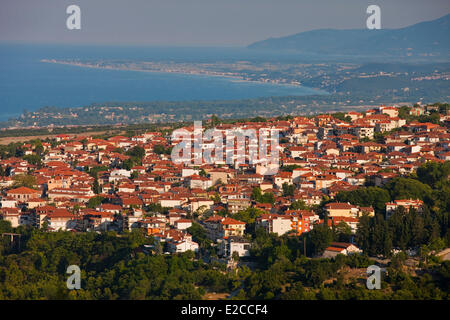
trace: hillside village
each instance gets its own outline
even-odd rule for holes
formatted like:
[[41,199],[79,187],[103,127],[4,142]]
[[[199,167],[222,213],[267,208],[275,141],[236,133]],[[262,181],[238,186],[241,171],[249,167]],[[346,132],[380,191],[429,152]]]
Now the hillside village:
[[[249,234],[260,228],[266,232],[280,235],[299,236],[325,224],[330,227],[345,226],[350,232],[346,242],[334,242],[323,250],[323,257],[362,251],[354,239],[361,217],[382,214],[387,220],[400,207],[420,213],[424,207],[423,200],[416,198],[399,198],[386,201],[383,207],[363,206],[339,200],[338,194],[370,186],[381,187],[396,178],[413,174],[421,165],[431,162],[443,163],[450,160],[450,117],[448,108],[443,114],[433,106],[417,106],[409,109],[409,115],[415,117],[432,113],[439,114],[439,123],[423,122],[399,117],[399,107],[383,106],[363,112],[349,112],[341,116],[326,114],[310,117],[273,118],[262,121],[238,121],[232,124],[213,124],[219,130],[272,128],[280,133],[280,168],[276,175],[265,175],[260,165],[247,163],[234,166],[225,164],[176,164],[171,160],[170,151],[177,142],[162,132],[145,132],[130,137],[122,136],[99,138],[61,134],[52,139],[22,143],[14,156],[4,157],[0,162],[1,218],[10,222],[13,228],[23,225],[51,231],[64,230],[75,232],[101,232],[111,230],[121,232],[140,229],[155,240],[155,244],[145,249],[176,253],[201,250],[202,244],[197,241],[199,227],[216,249],[218,256],[230,260],[248,256],[253,243]],[[193,133],[193,126],[183,128]]]

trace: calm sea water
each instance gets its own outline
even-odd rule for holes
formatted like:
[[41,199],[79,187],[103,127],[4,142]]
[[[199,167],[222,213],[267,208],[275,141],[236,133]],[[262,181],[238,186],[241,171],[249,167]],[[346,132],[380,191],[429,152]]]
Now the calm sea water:
[[75,107],[110,101],[170,101],[240,99],[273,96],[317,94],[319,92],[310,88],[281,85],[232,81],[226,78],[162,73],[150,73],[130,71],[91,69],[65,65],[42,63],[40,59],[100,59],[196,61],[209,62],[240,59],[251,60],[269,60],[292,59],[287,56],[269,56],[242,48],[214,48],[110,47],[77,46],[24,45],[0,44],[0,121],[18,117],[24,110],[33,111],[45,106]]

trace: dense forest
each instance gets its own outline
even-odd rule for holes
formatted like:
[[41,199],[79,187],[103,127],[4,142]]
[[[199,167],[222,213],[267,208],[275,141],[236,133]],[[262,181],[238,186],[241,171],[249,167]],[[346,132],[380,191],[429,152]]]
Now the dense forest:
[[[412,174],[408,177],[396,177],[382,187],[370,186],[370,178],[368,182],[369,186],[352,191],[344,191],[336,194],[336,200],[363,206],[372,206],[376,212],[375,217],[371,218],[366,216],[360,217],[356,240],[363,250],[371,255],[379,255],[388,256],[393,247],[405,250],[409,248],[420,248],[424,251],[435,250],[450,246],[450,182],[448,178],[450,174],[450,161],[441,163],[429,162],[418,168],[416,173]],[[415,209],[407,210],[402,207],[397,208],[389,219],[385,220],[385,203],[397,199],[421,199],[424,203],[423,212],[418,213]]]
[[[217,263],[205,263],[191,252],[176,255],[148,254],[142,252],[141,245],[152,243],[152,239],[144,237],[139,231],[118,235],[113,232],[100,234],[96,233],[46,232],[19,227],[16,231],[22,235],[19,250],[18,243],[10,244],[6,237],[2,242],[0,264],[0,299],[202,299],[206,292],[233,292],[233,299],[450,299],[450,262],[441,263],[437,260],[428,260],[419,271],[411,271],[405,264],[406,255],[402,254],[394,256],[383,277],[381,290],[366,290],[364,279],[365,268],[375,263],[366,255],[339,256],[335,259],[309,259],[301,253],[301,238],[295,237],[268,235],[260,229],[255,235],[253,254],[257,265],[251,269],[244,265],[232,271],[226,269],[225,265]],[[80,290],[68,290],[66,286],[66,269],[71,264],[79,265],[82,273]],[[3,220],[0,224],[1,232],[11,231],[7,223]],[[356,277],[350,277],[354,271],[361,273]]]

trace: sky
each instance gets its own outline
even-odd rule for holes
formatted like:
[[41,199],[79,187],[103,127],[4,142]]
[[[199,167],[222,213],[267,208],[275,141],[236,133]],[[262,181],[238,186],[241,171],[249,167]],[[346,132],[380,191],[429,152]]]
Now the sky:
[[[241,46],[272,37],[285,36],[309,30],[326,28],[345,29],[365,28],[368,15],[365,11],[369,5],[378,5],[381,9],[381,28],[398,28],[424,21],[435,19],[450,13],[450,0],[275,0],[0,0],[0,42],[85,44],[144,45]],[[66,7],[75,4],[81,8],[81,30],[68,30],[66,26]]]

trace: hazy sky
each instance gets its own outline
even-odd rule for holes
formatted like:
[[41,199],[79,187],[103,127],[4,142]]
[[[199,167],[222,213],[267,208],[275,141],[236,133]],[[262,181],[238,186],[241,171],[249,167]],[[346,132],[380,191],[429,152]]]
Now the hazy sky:
[[[381,6],[381,28],[397,28],[423,21],[435,19],[444,15],[450,13],[450,0],[269,0],[103,0],[0,0],[0,41],[91,44],[193,45],[246,45],[252,42],[268,38],[288,35],[304,31],[321,28],[365,28],[367,5],[374,4]],[[66,7],[72,4],[80,5],[82,30],[67,30],[66,25]]]

